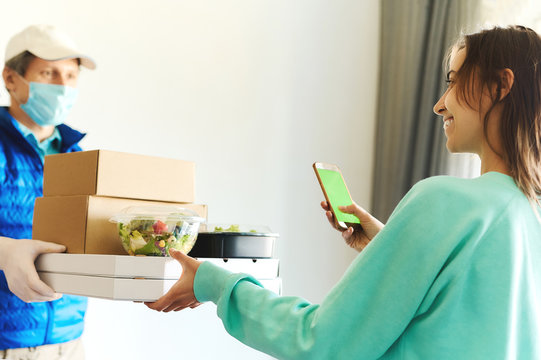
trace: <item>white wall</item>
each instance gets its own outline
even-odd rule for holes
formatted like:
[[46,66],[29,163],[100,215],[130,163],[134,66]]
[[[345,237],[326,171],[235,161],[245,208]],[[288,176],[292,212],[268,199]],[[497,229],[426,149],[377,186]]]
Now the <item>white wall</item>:
[[[336,162],[341,166],[353,197],[368,208],[371,184],[378,63],[379,6],[377,1],[271,0],[110,1],[27,0],[6,2],[1,6],[0,47],[4,48],[10,35],[31,23],[52,23],[69,33],[99,63],[96,72],[83,71],[80,83],[80,97],[68,123],[89,133],[82,144],[85,149],[106,149],[191,160],[197,163],[196,196],[198,202],[209,204],[209,221],[267,225],[282,235],[275,249],[280,260],[285,295],[298,295],[318,303],[340,277],[355,255],[328,225],[319,206],[322,195],[310,165],[315,161]],[[89,359],[265,359],[269,357],[248,348],[227,335],[215,314],[215,306],[211,304],[173,314],[156,313],[139,304],[91,299],[84,338]],[[157,173],[167,177],[167,169],[140,169]]]

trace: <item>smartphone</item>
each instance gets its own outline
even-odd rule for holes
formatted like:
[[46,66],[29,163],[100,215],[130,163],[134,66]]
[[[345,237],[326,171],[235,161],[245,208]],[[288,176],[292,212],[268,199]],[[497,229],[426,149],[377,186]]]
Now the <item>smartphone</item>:
[[348,189],[346,185],[341,172],[337,165],[318,162],[314,162],[313,167],[327,202],[334,217],[337,226],[341,227],[343,229],[347,229],[349,225],[347,224],[360,224],[359,219],[354,215],[341,212],[338,208],[340,206],[347,206],[353,203]]

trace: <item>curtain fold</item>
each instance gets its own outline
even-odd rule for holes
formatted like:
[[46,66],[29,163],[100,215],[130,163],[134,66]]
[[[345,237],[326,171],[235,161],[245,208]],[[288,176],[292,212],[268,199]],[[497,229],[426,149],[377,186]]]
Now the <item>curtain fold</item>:
[[441,119],[432,112],[433,106],[445,90],[445,77],[443,64],[447,50],[462,32],[468,32],[479,15],[480,0],[382,0],[382,21],[380,58],[381,62],[380,70],[374,178],[374,188],[372,198],[372,214],[385,222],[399,201],[416,182],[430,176],[444,174],[463,176],[473,176],[475,160],[471,155],[449,155],[445,147],[446,142]]

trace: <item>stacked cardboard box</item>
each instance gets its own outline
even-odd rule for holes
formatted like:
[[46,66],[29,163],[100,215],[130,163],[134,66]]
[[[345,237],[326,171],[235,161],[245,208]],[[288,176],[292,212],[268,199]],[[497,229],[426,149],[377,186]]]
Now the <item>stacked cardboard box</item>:
[[[169,290],[181,276],[182,270],[180,263],[169,257],[122,256],[114,255],[74,254],[50,253],[40,255],[36,262],[36,268],[41,279],[58,292],[62,293],[95,297],[114,300],[155,301]],[[279,263],[278,259],[231,259],[227,260],[215,258],[200,259],[202,261],[208,261],[234,272],[242,272],[251,274],[266,288],[280,295],[282,282],[278,277]]]
[[127,207],[172,204],[195,211],[201,217],[207,218],[207,205],[194,204],[195,165],[193,162],[100,150],[45,156],[43,197],[37,198],[35,203],[33,227],[33,238],[65,245],[69,254],[96,254],[127,255],[119,240],[116,224],[109,222],[110,217]]
[[[62,244],[67,247],[67,254],[43,254],[36,260],[36,268],[41,279],[57,292],[117,300],[154,301],[167,292],[183,273],[180,264],[172,258],[135,256],[129,256],[122,247],[116,224],[109,221],[111,217],[125,208],[133,206],[162,205],[174,205],[192,210],[202,217],[207,218],[207,205],[194,204],[194,162],[159,158],[100,150],[46,156],[44,168],[44,196],[35,200],[33,238]],[[278,259],[242,259],[200,258],[231,270],[253,274],[267,289],[281,293],[281,280],[278,276]]]

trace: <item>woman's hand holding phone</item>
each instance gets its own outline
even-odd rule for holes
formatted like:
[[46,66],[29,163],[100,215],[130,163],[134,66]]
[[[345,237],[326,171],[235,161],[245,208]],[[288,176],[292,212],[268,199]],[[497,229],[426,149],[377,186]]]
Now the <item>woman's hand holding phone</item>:
[[315,162],[313,168],[326,200],[321,203],[322,208],[326,211],[327,218],[333,227],[341,232],[343,237],[348,245],[360,252],[377,234],[385,225],[351,200],[350,194],[341,172],[338,166],[334,164]]
[[343,237],[348,245],[359,252],[362,251],[384,226],[384,224],[382,223],[365,210],[355,203],[348,206],[340,207],[340,211],[356,216],[359,220],[361,224],[348,224],[347,230],[337,225],[333,213],[326,201],[322,201],[321,206],[326,213],[327,218],[332,227],[341,232]]

